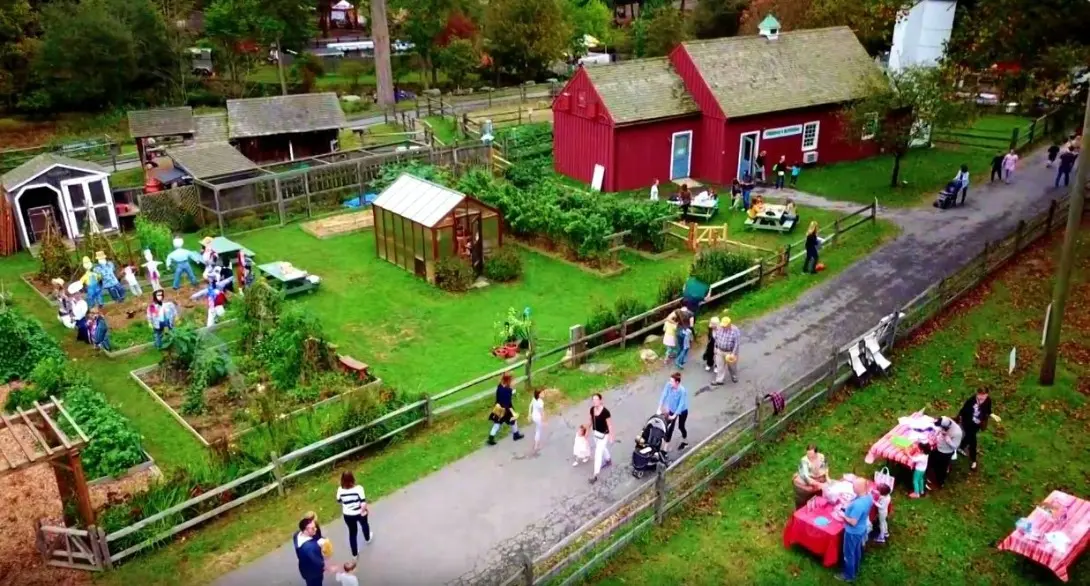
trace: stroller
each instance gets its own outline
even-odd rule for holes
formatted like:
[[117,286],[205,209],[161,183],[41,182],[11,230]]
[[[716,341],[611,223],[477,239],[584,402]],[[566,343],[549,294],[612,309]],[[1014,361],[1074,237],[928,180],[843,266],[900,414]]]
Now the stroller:
[[656,413],[648,419],[642,433],[635,441],[636,446],[632,455],[632,473],[634,477],[641,478],[648,472],[656,472],[659,464],[667,465],[667,458],[662,449],[667,430],[667,425],[664,419]]
[[957,199],[963,185],[957,181],[950,181],[939,194],[932,206],[942,209],[948,209],[957,205]]

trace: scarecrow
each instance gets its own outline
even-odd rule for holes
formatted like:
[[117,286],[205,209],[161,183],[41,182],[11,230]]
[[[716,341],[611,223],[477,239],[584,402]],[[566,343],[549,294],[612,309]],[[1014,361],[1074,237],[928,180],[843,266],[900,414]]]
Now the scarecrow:
[[89,307],[102,307],[102,278],[95,270],[89,257],[84,256],[81,263],[85,271],[79,280],[80,288],[86,290],[86,302]]
[[65,288],[65,280],[58,278],[54,278],[51,282],[53,286],[53,297],[58,307],[58,318],[66,328],[71,329],[75,328],[75,323],[72,317],[72,300]]
[[206,301],[208,312],[206,327],[212,327],[218,317],[222,317],[225,313],[226,295],[221,285],[222,282],[217,281],[218,271],[215,272],[207,278],[207,285],[205,289],[192,295],[191,299],[197,300],[203,297]]
[[160,279],[159,267],[162,263],[155,260],[152,253],[149,249],[144,249],[143,254],[146,261],[142,266],[146,269],[148,280],[151,283],[153,291],[162,289]]
[[76,339],[79,341],[90,343],[90,339],[88,335],[88,321],[87,316],[89,307],[88,302],[83,299],[82,294],[83,285],[81,281],[76,281],[69,286],[67,292],[71,296],[72,304],[72,310],[71,317],[77,334]]
[[125,299],[125,291],[116,275],[116,268],[114,263],[108,259],[103,251],[96,251],[97,266],[93,269],[99,276],[101,280],[102,288],[108,292],[112,300],[119,303]]
[[172,302],[165,300],[165,293],[163,289],[159,288],[153,291],[152,296],[152,300],[147,309],[146,315],[149,326],[153,329],[156,348],[161,348],[163,333],[167,330],[173,330],[178,314],[177,306]]
[[176,290],[180,289],[182,274],[187,277],[191,285],[197,285],[197,280],[190,263],[191,258],[195,256],[193,252],[184,248],[184,242],[182,238],[174,238],[173,242],[174,250],[167,256],[166,263],[166,268],[169,270],[174,263],[174,267],[173,289]]

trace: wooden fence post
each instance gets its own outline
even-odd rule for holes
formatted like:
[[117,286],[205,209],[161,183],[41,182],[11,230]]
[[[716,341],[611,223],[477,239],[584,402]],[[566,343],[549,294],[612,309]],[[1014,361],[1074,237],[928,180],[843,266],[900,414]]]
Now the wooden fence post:
[[755,396],[754,423],[755,437],[755,441],[760,440],[761,430],[761,406],[762,402],[759,396]]
[[783,262],[781,270],[781,275],[786,275],[788,272],[788,267],[790,262],[792,245],[790,243],[785,246]]
[[425,426],[430,427],[433,421],[433,411],[434,411],[432,398],[431,398],[430,394],[425,394],[424,397],[425,402],[424,406],[425,416]]
[[586,342],[582,341],[585,337],[585,330],[583,325],[578,324],[569,327],[569,347],[568,352],[571,358],[568,363],[568,367],[578,367],[582,362],[582,357],[574,358],[584,353],[587,349]]
[[1012,129],[1010,144],[1010,149],[1015,150],[1018,145],[1019,134],[1020,128],[1016,127]]
[[1025,220],[1020,220],[1016,228],[1015,239],[1014,252],[1011,257],[1018,255],[1016,254],[1021,251],[1023,238],[1023,234],[1025,226]]
[[1036,118],[1033,122],[1032,120],[1029,130],[1029,133],[1027,145],[1032,145],[1034,141],[1037,122]]
[[981,270],[981,274],[978,280],[978,282],[986,278],[989,273],[988,268],[988,261],[990,245],[990,241],[986,241],[982,255]]
[[759,288],[763,282],[764,272],[764,259],[760,259],[758,263],[758,282],[757,284]]
[[871,205],[870,218],[874,223],[876,220],[876,212],[878,204],[877,198],[876,197],[874,201]]
[[534,577],[533,560],[531,556],[524,552],[521,552],[521,559],[523,567],[523,571],[522,573],[525,586],[533,586],[534,582]]
[[832,240],[833,243],[837,242],[838,237],[840,232],[840,222],[838,218],[834,220],[834,232]]
[[665,508],[667,496],[666,475],[666,465],[657,467],[655,486],[655,500],[654,505],[655,523],[660,526],[663,522],[665,517]]
[[277,491],[279,496],[283,497],[285,493],[282,464],[279,459],[277,454],[274,450],[270,454],[274,477],[277,483]]
[[626,317],[620,324],[620,337],[621,335],[620,348],[622,349],[626,349],[627,339],[627,331],[628,321]]
[[92,539],[92,553],[99,555],[99,565],[107,570],[113,570],[113,564],[109,548],[107,535],[104,529],[99,526],[91,526],[88,530],[89,535]]
[[1045,227],[1045,235],[1051,233],[1052,229],[1052,225],[1055,214],[1056,206],[1056,200],[1052,199],[1048,211],[1047,219]]
[[533,349],[531,348],[526,357],[525,372],[526,384],[526,388],[528,391],[532,390],[532,382],[533,360]]
[[830,367],[828,389],[827,396],[832,397],[834,390],[837,376],[839,356],[839,350],[834,350],[832,354],[831,369]]
[[901,314],[900,310],[894,311],[891,327],[892,327],[888,346],[886,351],[892,351],[896,341],[897,333],[898,328]]

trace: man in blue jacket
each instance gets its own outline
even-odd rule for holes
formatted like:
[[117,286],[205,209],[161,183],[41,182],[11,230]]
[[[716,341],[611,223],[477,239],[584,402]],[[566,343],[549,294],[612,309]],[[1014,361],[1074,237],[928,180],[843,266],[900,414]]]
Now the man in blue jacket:
[[665,416],[667,423],[667,430],[662,448],[664,452],[668,450],[668,446],[672,438],[675,427],[679,429],[682,436],[682,440],[678,448],[679,452],[687,447],[687,431],[685,425],[689,413],[687,391],[681,384],[681,372],[675,372],[665,386],[662,393],[659,404],[659,413]]
[[325,569],[325,561],[317,537],[317,527],[313,519],[305,518],[299,521],[299,531],[293,535],[292,541],[298,560],[298,569],[307,586],[322,586]]

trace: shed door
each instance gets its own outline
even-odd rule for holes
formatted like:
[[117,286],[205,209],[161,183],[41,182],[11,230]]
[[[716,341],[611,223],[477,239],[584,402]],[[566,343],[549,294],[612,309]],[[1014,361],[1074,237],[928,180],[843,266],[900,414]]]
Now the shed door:
[[691,165],[692,131],[684,131],[673,134],[672,139],[670,180],[690,178]]

